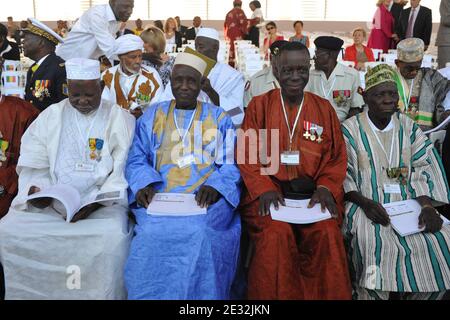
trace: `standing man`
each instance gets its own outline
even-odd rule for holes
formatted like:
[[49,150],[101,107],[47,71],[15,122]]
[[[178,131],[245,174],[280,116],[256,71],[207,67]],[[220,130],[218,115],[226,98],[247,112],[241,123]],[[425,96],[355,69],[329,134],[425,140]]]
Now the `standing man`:
[[234,41],[238,40],[242,40],[247,33],[248,20],[242,8],[242,0],[235,0],[233,3],[234,8],[226,14],[226,18],[224,24],[224,31],[225,39],[230,41],[230,59],[229,64],[234,67],[235,59],[235,50]]
[[65,65],[64,60],[55,54],[55,46],[64,42],[60,36],[47,26],[34,18],[30,18],[28,28],[23,30],[24,34],[23,45],[24,55],[35,62],[28,71],[27,76],[27,82],[25,90],[25,100],[30,102],[41,111],[51,105],[59,102],[67,98],[67,85]]
[[425,51],[427,50],[430,43],[431,36],[432,30],[432,11],[428,8],[420,5],[421,0],[411,0],[411,7],[403,10],[401,14],[398,22],[396,25],[396,32],[400,40],[408,38],[419,38],[423,40],[425,44]]
[[440,13],[441,19],[436,41],[436,45],[438,48],[438,61],[439,65],[438,68],[441,69],[445,67],[446,63],[450,62],[450,1],[446,0],[441,0],[440,7]]
[[[239,127],[242,123],[244,117],[243,102],[245,81],[243,74],[226,64],[217,62],[217,57],[220,45],[218,32],[214,29],[210,28],[201,28],[195,41],[195,47],[197,52],[215,62],[214,66],[207,77],[203,77],[202,82],[202,91],[198,97],[200,101],[211,103],[224,109],[231,118],[235,126]],[[173,93],[170,85],[167,85],[164,95],[164,100],[169,100],[173,99]]]
[[181,34],[184,39],[186,35],[186,31],[189,29],[185,26],[183,25],[181,25],[181,20],[179,16],[177,16],[173,19],[175,19],[177,23],[178,29],[177,31]]
[[3,60],[10,60],[19,61],[20,59],[20,51],[19,46],[17,43],[11,42],[7,39],[8,34],[8,30],[7,29],[4,25],[0,23],[0,62],[3,58]]
[[[250,265],[248,284],[248,300],[273,299],[351,299],[351,287],[346,255],[340,227],[343,211],[343,183],[346,175],[347,157],[340,123],[333,108],[327,100],[304,90],[309,78],[310,58],[308,49],[302,43],[294,42],[283,46],[274,66],[274,73],[281,87],[253,99],[248,106],[242,128],[245,135],[239,137],[238,150],[244,150],[244,157],[238,164],[246,187],[241,203],[241,216],[247,224],[251,239],[255,245],[255,252]],[[284,202],[284,197],[311,199],[309,206],[320,204],[323,210],[327,208],[335,218],[307,225],[298,225],[272,220],[269,207],[273,204],[277,210]],[[269,135],[273,138],[254,141],[251,136]],[[266,155],[268,150],[272,150],[269,160]]]
[[73,27],[65,40],[64,44],[58,47],[56,53],[65,60],[73,58],[82,58],[97,59],[104,55],[112,62],[114,56],[116,35],[119,30],[120,22],[127,22],[132,14],[134,6],[134,0],[110,0],[108,4],[96,6],[85,12]]
[[143,27],[143,23],[141,19],[137,19],[135,22],[136,27],[133,31],[135,35],[140,36],[143,31],[144,31]]
[[272,65],[263,69],[250,78],[247,82],[245,86],[244,99],[244,107],[246,109],[252,98],[266,93],[274,89],[279,88],[279,84],[273,73],[273,66],[276,62],[275,59],[279,56],[280,48],[289,42],[285,40],[278,40],[273,43],[270,47]]
[[189,40],[195,40],[196,37],[201,27],[202,20],[201,19],[199,16],[196,16],[193,20],[193,27],[187,29],[185,35],[186,41]]
[[341,122],[354,115],[360,112],[364,102],[362,97],[358,92],[360,85],[360,78],[358,72],[354,69],[343,65],[337,62],[337,59],[344,43],[340,38],[323,36],[317,38],[314,42],[316,46],[316,51],[314,59],[315,69],[310,72],[310,80],[305,89],[329,101],[336,111],[338,117]]
[[118,105],[132,114],[135,118],[139,118],[152,102],[158,101],[159,97],[163,92],[163,87],[161,79],[157,71],[150,67],[146,67],[142,66],[142,56],[144,47],[144,43],[142,39],[135,35],[125,35],[118,38],[116,41],[117,54],[121,63],[105,71],[102,76],[105,86],[103,93],[102,98]]

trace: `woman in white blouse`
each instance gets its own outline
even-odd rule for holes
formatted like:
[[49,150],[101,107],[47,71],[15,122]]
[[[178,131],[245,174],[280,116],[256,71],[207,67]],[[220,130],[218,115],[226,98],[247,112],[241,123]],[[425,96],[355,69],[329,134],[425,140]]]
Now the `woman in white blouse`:
[[254,45],[258,47],[259,47],[260,39],[260,31],[259,29],[264,21],[263,13],[261,9],[261,3],[258,1],[251,1],[249,5],[251,10],[253,11],[253,13],[250,20],[249,21],[249,31],[247,36],[247,40],[251,40]]

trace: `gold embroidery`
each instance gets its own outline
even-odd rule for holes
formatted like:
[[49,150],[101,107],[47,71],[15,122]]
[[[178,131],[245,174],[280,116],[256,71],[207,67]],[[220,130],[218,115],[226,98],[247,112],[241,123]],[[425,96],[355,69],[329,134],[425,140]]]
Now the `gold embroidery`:
[[112,79],[113,81],[113,76],[109,71],[108,69],[103,77],[103,82],[104,80],[105,84],[108,88],[109,89],[111,89]]

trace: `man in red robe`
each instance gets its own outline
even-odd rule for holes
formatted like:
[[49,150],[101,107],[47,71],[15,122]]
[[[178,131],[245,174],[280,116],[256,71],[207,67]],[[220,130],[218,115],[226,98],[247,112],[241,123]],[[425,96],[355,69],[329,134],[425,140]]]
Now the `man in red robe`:
[[[310,56],[307,48],[299,43],[289,43],[282,47],[273,66],[275,76],[282,89],[275,89],[261,96],[254,97],[248,106],[242,128],[245,135],[238,138],[238,162],[246,188],[242,201],[241,214],[248,230],[255,249],[250,265],[248,279],[248,299],[351,299],[351,287],[346,255],[340,227],[343,213],[343,182],[346,176],[347,160],[345,145],[336,112],[327,100],[303,91],[309,79]],[[277,208],[284,203],[284,197],[302,199],[311,199],[310,206],[317,204],[329,210],[334,218],[312,224],[298,225],[272,220],[269,209],[272,204]],[[265,128],[268,139],[260,139],[257,144],[249,138],[252,134],[258,137]],[[245,146],[245,161],[239,159]],[[253,149],[258,145],[257,155]],[[279,135],[273,134],[278,129]]]
[[6,215],[13,199],[17,193],[18,187],[18,177],[16,173],[16,165],[19,157],[20,143],[22,136],[28,127],[34,120],[38,116],[39,112],[33,105],[19,98],[0,95],[0,219]]
[[230,41],[230,53],[229,64],[234,68],[235,60],[235,50],[234,41],[238,40],[242,40],[247,33],[248,20],[242,8],[242,0],[235,0],[233,3],[234,8],[226,14],[226,18],[224,24],[224,31],[225,39]]

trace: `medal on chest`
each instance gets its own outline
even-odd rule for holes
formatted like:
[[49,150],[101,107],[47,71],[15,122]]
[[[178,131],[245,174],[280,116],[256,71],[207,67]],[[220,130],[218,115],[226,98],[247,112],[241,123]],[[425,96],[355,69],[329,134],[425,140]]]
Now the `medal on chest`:
[[6,151],[9,147],[9,142],[5,140],[2,139],[3,137],[2,133],[0,131],[0,167],[3,165],[1,164],[7,160]]
[[90,149],[89,158],[92,160],[99,162],[101,161],[101,152],[103,148],[104,144],[104,141],[101,139],[93,138],[89,138],[89,151]]

